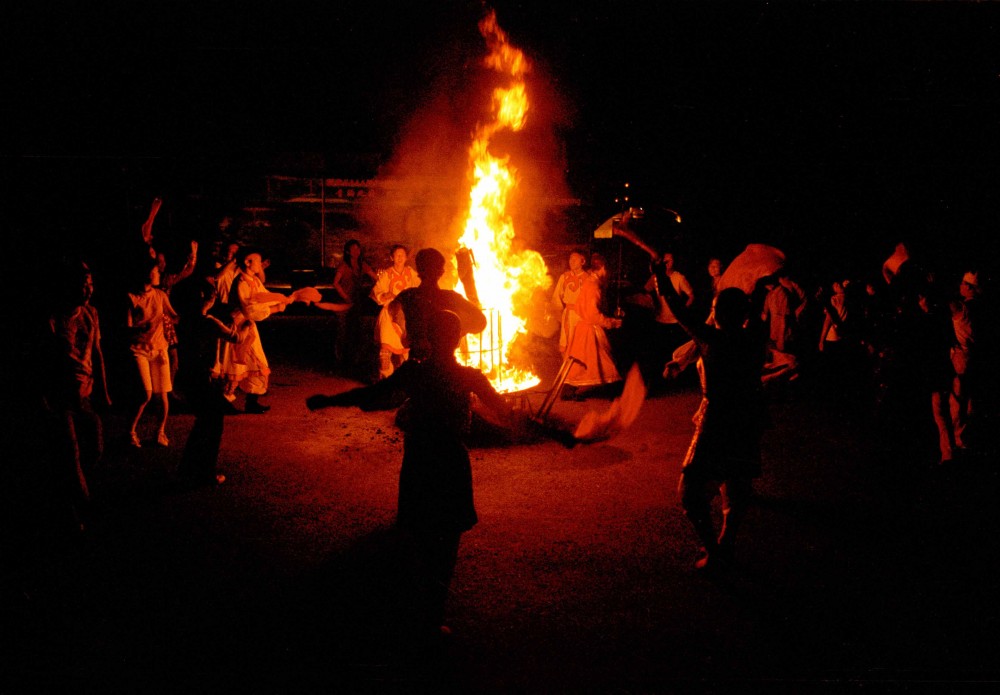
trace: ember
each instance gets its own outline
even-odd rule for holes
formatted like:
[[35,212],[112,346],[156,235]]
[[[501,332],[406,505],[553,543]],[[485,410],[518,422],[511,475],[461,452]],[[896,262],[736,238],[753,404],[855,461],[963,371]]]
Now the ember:
[[540,380],[535,374],[510,363],[510,348],[517,337],[525,333],[524,307],[536,288],[545,287],[549,282],[546,265],[540,254],[534,251],[513,249],[514,225],[506,210],[508,197],[517,184],[517,170],[509,164],[508,156],[494,156],[489,150],[492,137],[501,130],[516,132],[523,128],[528,110],[528,100],[523,78],[531,65],[520,50],[510,45],[505,34],[497,24],[495,13],[491,12],[478,26],[491,52],[485,62],[486,66],[510,78],[510,84],[493,90],[493,121],[477,126],[469,152],[469,172],[471,183],[469,210],[459,245],[471,251],[476,263],[476,283],[481,305],[490,323],[485,332],[477,336],[469,336],[467,350],[458,355],[465,364],[477,367],[487,374],[499,392],[520,391],[536,385]]

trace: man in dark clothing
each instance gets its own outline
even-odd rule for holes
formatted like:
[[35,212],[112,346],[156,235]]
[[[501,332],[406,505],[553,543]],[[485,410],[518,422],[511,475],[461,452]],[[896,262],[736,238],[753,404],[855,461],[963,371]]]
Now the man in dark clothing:
[[[421,282],[419,286],[403,290],[394,300],[402,309],[404,325],[403,344],[410,349],[410,358],[420,360],[430,355],[430,343],[426,325],[429,316],[438,311],[452,311],[459,318],[461,335],[483,332],[487,324],[486,317],[476,304],[452,290],[441,289],[438,284],[445,271],[445,257],[434,248],[426,248],[416,253],[415,264]],[[459,273],[467,287],[471,280],[471,267]]]
[[445,601],[457,557],[460,535],[478,522],[473,500],[471,463],[463,439],[469,429],[473,394],[488,408],[505,419],[509,413],[509,407],[479,370],[459,365],[454,353],[464,332],[461,318],[453,311],[434,311],[421,317],[421,338],[427,340],[426,351],[421,358],[408,360],[387,378],[371,386],[356,388],[333,396],[315,395],[306,400],[310,410],[334,406],[364,405],[371,398],[378,400],[397,390],[403,391],[410,399],[404,421],[404,446],[398,496],[397,525],[411,545],[416,563],[414,574],[420,599],[415,622],[418,638],[432,638],[448,631],[442,624]]

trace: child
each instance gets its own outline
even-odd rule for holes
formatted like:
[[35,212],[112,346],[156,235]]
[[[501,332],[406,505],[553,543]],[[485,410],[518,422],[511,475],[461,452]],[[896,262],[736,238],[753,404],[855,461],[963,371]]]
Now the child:
[[[766,336],[760,309],[763,282],[759,283],[751,299],[739,288],[724,289],[718,295],[715,308],[715,327],[704,323],[690,311],[667,277],[663,265],[656,266],[659,293],[698,346],[700,354],[698,365],[703,391],[703,399],[694,417],[695,431],[683,465],[679,488],[683,508],[703,545],[702,555],[695,564],[699,570],[715,570],[723,568],[731,561],[737,532],[752,494],[752,479],[760,475],[760,440],[766,417],[766,405],[762,397],[761,374],[764,361]],[[711,518],[710,503],[716,491],[723,492],[724,521],[721,532],[717,535]]]
[[162,447],[170,446],[165,430],[169,409],[168,395],[172,389],[168,353],[168,342],[164,333],[164,317],[176,323],[180,319],[172,306],[166,293],[156,287],[159,283],[159,267],[156,258],[143,261],[141,277],[133,292],[129,292],[129,310],[127,323],[129,330],[129,346],[145,391],[145,398],[138,403],[132,419],[130,430],[130,443],[137,448],[141,448],[141,440],[136,430],[145,408],[155,392],[162,404],[162,415],[158,426],[157,443]]
[[98,312],[90,303],[94,288],[92,276],[88,267],[83,263],[61,275],[59,305],[49,318],[54,364],[49,365],[46,400],[49,407],[59,420],[64,437],[60,442],[66,446],[66,468],[60,468],[60,475],[73,480],[74,508],[79,517],[89,502],[89,492],[85,472],[99,461],[103,452],[103,436],[102,423],[90,400],[95,393],[101,406],[111,406],[101,345]]

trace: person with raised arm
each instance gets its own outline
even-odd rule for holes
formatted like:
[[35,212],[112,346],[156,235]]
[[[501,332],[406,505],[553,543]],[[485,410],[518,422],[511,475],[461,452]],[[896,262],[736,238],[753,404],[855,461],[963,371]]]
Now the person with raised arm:
[[[761,374],[766,352],[766,328],[761,320],[762,282],[758,283],[751,297],[738,288],[732,287],[720,291],[715,304],[715,326],[707,324],[688,307],[669,279],[664,264],[654,266],[658,292],[699,348],[698,368],[701,380],[703,397],[694,418],[695,430],[683,464],[679,487],[682,506],[702,544],[702,552],[695,565],[700,570],[722,570],[732,562],[736,537],[752,494],[752,479],[761,475],[760,440],[766,418],[766,405],[763,397]],[[710,501],[719,491],[723,496],[724,523],[717,534],[711,516]]]

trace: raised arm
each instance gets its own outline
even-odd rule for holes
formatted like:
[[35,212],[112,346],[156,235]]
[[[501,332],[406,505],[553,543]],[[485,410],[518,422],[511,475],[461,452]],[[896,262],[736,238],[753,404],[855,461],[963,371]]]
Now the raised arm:
[[141,231],[143,241],[147,244],[151,244],[153,236],[152,232],[153,224],[162,204],[162,200],[158,197],[152,201],[150,210],[146,221],[142,224]]
[[485,315],[479,307],[463,297],[458,292],[451,291],[449,296],[451,297],[450,305],[446,308],[455,312],[460,318],[463,334],[476,334],[481,332],[487,327],[487,320]]

